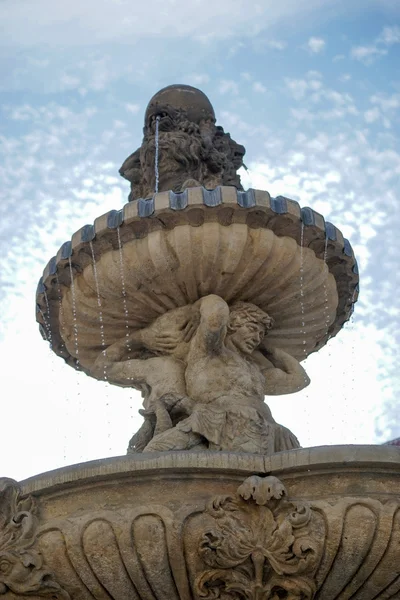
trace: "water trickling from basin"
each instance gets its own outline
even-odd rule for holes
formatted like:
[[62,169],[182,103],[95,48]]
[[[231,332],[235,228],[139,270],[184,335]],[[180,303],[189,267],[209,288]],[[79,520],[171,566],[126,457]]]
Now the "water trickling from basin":
[[159,128],[160,116],[156,116],[155,137],[155,193],[158,193],[159,183]]
[[52,348],[52,338],[51,333],[50,322],[49,307],[47,307],[47,314],[44,313],[42,309],[38,305],[38,310],[43,320],[44,325],[46,334],[46,338],[50,345],[50,348]]
[[75,286],[72,266],[71,257],[68,258],[69,264],[70,275],[71,281],[71,286],[70,284],[72,299],[73,323],[74,342],[75,346],[75,352],[76,364],[79,365],[79,356],[78,335],[77,314],[76,305],[76,301]]
[[57,286],[57,291],[59,307],[59,319],[61,331],[62,333],[65,329],[65,320],[64,309],[62,301],[62,297],[60,281],[59,280],[58,274],[56,271],[55,275]]
[[301,321],[301,333],[303,337],[302,341],[304,358],[305,358],[307,354],[306,341],[305,318],[304,299],[304,223],[302,220],[301,224],[300,247],[300,299]]
[[119,263],[121,280],[122,294],[123,307],[125,319],[125,329],[126,345],[128,352],[128,359],[130,359],[130,355],[131,349],[129,343],[129,315],[127,305],[127,298],[125,281],[124,270],[124,264],[123,257],[121,240],[119,227],[117,227],[117,234],[119,253]]
[[51,350],[52,348],[52,334],[51,327],[50,312],[50,308],[48,296],[46,290],[44,290],[44,296],[46,305],[47,313],[47,319],[45,319],[43,314],[42,312],[43,319],[44,317],[45,324],[47,331],[48,339],[50,347]]
[[[102,305],[99,287],[99,282],[96,263],[94,249],[92,241],[89,242],[92,257],[93,275],[94,275],[95,285],[97,297],[97,303],[99,311],[100,334],[102,350],[104,357],[106,356],[106,347],[104,331],[104,325],[103,318]],[[106,366],[104,363],[104,367],[103,371],[104,375],[104,379],[107,380]]]
[[[327,281],[325,278],[324,281],[323,287],[324,293],[324,309],[325,331],[325,335],[327,338],[330,323],[329,310],[329,301],[328,294]],[[324,264],[328,274],[329,274],[329,268],[327,263],[328,247],[328,243],[329,239],[327,234],[325,231],[325,237],[324,252],[323,256]]]

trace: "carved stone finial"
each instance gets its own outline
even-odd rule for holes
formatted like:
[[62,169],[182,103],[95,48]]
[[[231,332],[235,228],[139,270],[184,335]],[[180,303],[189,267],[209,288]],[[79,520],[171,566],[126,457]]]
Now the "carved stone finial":
[[144,131],[148,128],[152,119],[166,109],[173,109],[184,112],[188,120],[199,125],[201,121],[208,120],[215,122],[215,114],[211,103],[205,94],[200,90],[192,86],[181,84],[176,84],[165,87],[155,94],[150,100],[146,109]]
[[[144,136],[141,147],[125,160],[119,171],[122,176],[131,182],[130,200],[151,197],[156,190],[180,192],[189,187],[203,186],[212,189],[219,185],[227,185],[242,189],[237,170],[243,166],[244,147],[232,140],[229,134],[224,132],[223,128],[215,125],[215,115],[213,107],[205,94],[196,88],[186,85],[171,85],[159,91],[150,101],[145,113]],[[155,170],[155,160],[157,151],[158,174]],[[158,136],[155,128],[158,119]]]
[[35,500],[30,496],[22,497],[18,483],[11,479],[0,478],[0,595],[11,592],[17,596],[50,597],[54,600],[68,600],[69,596],[55,580],[53,575],[46,567],[41,553],[35,549],[37,522]]

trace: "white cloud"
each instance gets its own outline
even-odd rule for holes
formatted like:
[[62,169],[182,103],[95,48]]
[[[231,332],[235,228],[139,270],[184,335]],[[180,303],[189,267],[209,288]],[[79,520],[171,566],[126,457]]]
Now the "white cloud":
[[389,47],[400,42],[400,27],[396,26],[386,26],[375,40],[374,43],[366,46],[357,46],[352,48],[350,54],[352,58],[360,61],[367,65],[371,65],[378,57],[385,56],[388,52]]
[[234,95],[238,95],[239,91],[239,88],[238,83],[232,80],[221,80],[220,84],[219,82],[218,90],[220,94],[226,94],[231,93]]
[[376,41],[388,46],[389,46],[400,42],[400,26],[387,26],[383,28],[383,29],[380,35]]
[[253,83],[253,90],[256,92],[261,93],[265,93],[267,90],[266,86],[264,86],[261,82],[257,81]]
[[306,92],[309,88],[309,85],[307,81],[302,79],[293,79],[287,78],[284,80],[286,86],[290,91],[295,99],[299,100],[304,97]]
[[396,111],[400,108],[400,94],[394,94],[390,95],[383,93],[379,93],[371,96],[370,100],[372,104],[379,106],[383,113],[392,113]]
[[80,80],[78,77],[72,76],[65,73],[60,76],[59,82],[61,90],[74,89],[80,86],[81,85]]
[[375,107],[364,112],[364,117],[366,122],[369,123],[373,123],[379,119],[381,115],[379,109]]
[[314,37],[310,37],[307,43],[307,46],[310,51],[315,54],[321,53],[324,49],[326,45],[326,41],[322,38]]
[[307,78],[310,79],[322,79],[323,77],[322,73],[318,71],[314,70],[309,70],[306,74]]
[[50,63],[50,59],[38,59],[33,57],[29,57],[28,60],[29,64],[32,66],[40,69],[48,67]]
[[[303,106],[297,106],[290,109],[292,115],[296,120],[300,121],[304,120],[310,122],[320,119],[327,120],[341,118],[346,115],[357,115],[358,111],[353,98],[350,94],[337,91],[324,86],[319,73],[314,71],[309,71],[304,79],[285,79],[285,85],[294,99],[303,104]],[[333,108],[329,108],[329,104],[333,105]],[[316,105],[322,108],[315,109]]]
[[276,40],[270,39],[272,40],[268,40],[267,45],[271,48],[278,50],[284,50],[287,46],[287,42],[280,40]]
[[183,80],[188,83],[190,85],[198,86],[199,85],[203,85],[208,83],[210,79],[209,75],[204,73],[193,73],[183,78],[185,79]]
[[[234,38],[241,35],[252,38],[260,31],[275,31],[282,23],[307,22],[312,14],[314,19],[323,18],[326,8],[331,8],[332,0],[310,0],[303,2],[292,0],[259,3],[250,11],[247,0],[205,0],[201,3],[178,0],[161,6],[158,0],[131,3],[122,5],[108,0],[104,0],[99,4],[98,0],[59,2],[52,0],[35,0],[35,13],[40,16],[33,28],[29,0],[3,0],[0,4],[0,21],[2,25],[2,45],[33,47],[45,45],[49,46],[91,46],[108,42],[114,42],[133,45],[146,38],[153,40],[184,38],[201,40],[206,45],[219,40]],[[348,7],[346,0],[334,0],[336,14],[347,11]],[[274,37],[272,41],[277,49],[282,43]],[[353,0],[361,9],[364,2]]]
[[367,65],[372,64],[375,59],[380,56],[383,56],[387,54],[387,49],[378,48],[377,46],[372,45],[370,46],[356,46],[351,49],[351,58],[362,62]]
[[140,105],[139,104],[125,103],[124,107],[126,111],[134,115],[138,113],[140,109]]
[[370,97],[370,101],[372,107],[364,112],[364,118],[367,123],[372,123],[380,121],[386,129],[390,129],[392,126],[392,120],[398,120],[398,113],[400,106],[400,94],[388,94],[380,92],[381,93],[374,94]]

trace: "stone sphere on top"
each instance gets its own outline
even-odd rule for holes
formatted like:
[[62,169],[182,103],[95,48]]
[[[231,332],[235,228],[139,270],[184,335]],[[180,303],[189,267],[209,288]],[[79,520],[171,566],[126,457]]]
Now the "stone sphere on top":
[[163,113],[166,108],[185,111],[189,121],[199,124],[202,120],[211,120],[215,122],[215,113],[212,104],[204,93],[200,90],[192,86],[181,84],[175,84],[166,87],[157,92],[151,99],[146,109],[145,116],[145,127],[149,125],[152,119],[159,115],[162,117]]

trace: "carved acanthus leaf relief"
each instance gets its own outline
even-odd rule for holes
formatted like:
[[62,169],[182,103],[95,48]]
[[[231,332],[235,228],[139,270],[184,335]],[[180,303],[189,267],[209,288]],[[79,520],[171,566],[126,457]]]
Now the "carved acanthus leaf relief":
[[241,485],[235,497],[223,496],[217,497],[206,507],[206,512],[214,521],[214,526],[206,530],[200,544],[199,551],[206,568],[195,580],[195,592],[197,597],[213,600],[219,598],[223,600],[234,598],[238,600],[311,600],[316,593],[315,573],[321,557],[322,547],[313,528],[313,512],[307,503],[295,504],[287,501],[285,488],[278,478],[251,476]]
[[5,478],[0,478],[0,594],[11,592],[15,595],[20,596],[50,597],[55,600],[66,600],[70,597],[55,580],[53,575],[46,567],[41,553],[35,549],[37,523],[35,502],[31,496],[22,497],[19,485],[13,480]]

